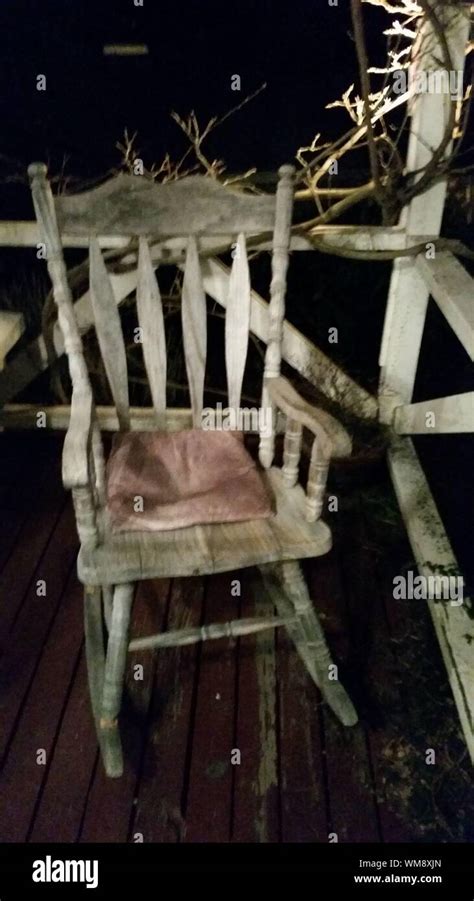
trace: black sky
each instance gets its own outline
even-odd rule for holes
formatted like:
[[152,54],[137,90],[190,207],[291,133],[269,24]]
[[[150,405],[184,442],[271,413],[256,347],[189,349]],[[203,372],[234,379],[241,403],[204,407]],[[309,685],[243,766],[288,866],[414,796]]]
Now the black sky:
[[[177,156],[186,145],[170,115],[172,108],[184,115],[194,108],[201,122],[225,112],[266,81],[267,90],[218,130],[208,145],[210,154],[225,158],[230,170],[239,170],[254,165],[267,171],[292,158],[298,145],[310,141],[316,130],[335,135],[348,123],[344,113],[324,111],[325,104],[339,95],[356,76],[348,0],[340,0],[336,8],[324,0],[298,0],[278,4],[275,0],[241,0],[235,3],[212,0],[179,3],[145,0],[142,8],[129,0],[2,0],[0,13],[2,134],[0,153],[26,164],[33,158],[47,159],[56,167],[67,153],[70,173],[99,174],[118,160],[114,147],[126,128],[139,133],[139,145],[146,162],[162,158],[166,150]],[[120,59],[103,56],[103,44],[121,41],[147,43],[150,56]],[[367,27],[373,53],[383,54],[384,39],[379,38],[384,15],[368,6]],[[35,90],[38,72],[47,76],[47,91]],[[231,75],[241,75],[242,92],[231,91]]]

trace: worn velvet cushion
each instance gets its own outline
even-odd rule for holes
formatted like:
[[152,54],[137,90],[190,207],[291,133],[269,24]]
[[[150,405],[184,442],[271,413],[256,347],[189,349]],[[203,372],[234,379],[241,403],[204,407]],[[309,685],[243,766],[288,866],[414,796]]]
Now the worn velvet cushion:
[[272,515],[272,501],[254,462],[244,446],[241,435],[228,431],[204,431],[191,429],[173,433],[155,432],[134,432],[120,433],[115,436],[107,467],[107,504],[112,530],[155,531],[173,530],[199,524],[233,522],[265,518]]

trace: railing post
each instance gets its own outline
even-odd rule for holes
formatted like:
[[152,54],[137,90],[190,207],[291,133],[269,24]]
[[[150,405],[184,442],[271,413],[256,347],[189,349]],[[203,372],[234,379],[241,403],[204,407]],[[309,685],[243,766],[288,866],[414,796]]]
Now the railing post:
[[[380,421],[391,423],[395,406],[411,402],[425,320],[429,291],[417,267],[415,258],[398,258],[394,264],[389,292],[380,357],[381,374],[379,391]],[[428,90],[415,94],[412,103],[412,122],[408,149],[406,172],[415,172],[425,167],[442,140],[449,122],[452,99],[450,95],[434,89],[443,79],[426,78]],[[413,199],[402,212],[400,223],[405,228],[407,244],[416,243],[416,235],[438,235],[440,231],[446,192],[446,179],[442,179]],[[437,0],[429,1],[442,22],[453,68],[456,72],[463,71],[465,52],[469,31],[468,10],[458,7],[448,7]],[[442,67],[442,48],[430,21],[425,19],[418,38],[419,56],[416,72],[438,73]],[[445,149],[445,156],[449,155],[451,143]]]

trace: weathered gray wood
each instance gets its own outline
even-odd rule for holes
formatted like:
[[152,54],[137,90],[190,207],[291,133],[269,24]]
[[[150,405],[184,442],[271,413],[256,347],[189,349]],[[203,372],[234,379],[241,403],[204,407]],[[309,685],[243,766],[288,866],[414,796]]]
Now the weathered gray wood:
[[[458,574],[460,570],[426,478],[411,439],[395,437],[389,451],[388,462],[397,498],[420,574],[429,579],[443,573]],[[471,758],[474,763],[474,694],[472,690],[472,674],[474,670],[474,646],[471,639],[472,631],[472,619],[469,599],[465,596],[461,602],[440,603],[435,600],[426,600],[440,646],[448,677]]]
[[105,622],[106,627],[108,632],[110,631],[111,625],[113,605],[113,596],[114,590],[113,586],[109,585],[102,585],[102,592],[103,614]]
[[70,409],[70,418],[63,448],[62,467],[63,482],[66,488],[81,487],[89,486],[89,449],[93,418],[93,401],[91,391],[87,389],[83,391],[73,390]]
[[45,244],[47,265],[53,288],[54,299],[58,310],[58,322],[63,336],[64,348],[68,356],[69,367],[73,388],[81,393],[91,388],[84,358],[81,339],[75,316],[72,295],[67,276],[67,272],[63,257],[61,239],[57,221],[54,201],[47,177],[47,168],[43,163],[31,164],[28,169],[34,206],[40,228],[42,240]]
[[250,288],[250,278],[245,237],[242,232],[238,237],[234,250],[234,257],[231,271],[225,321],[225,352],[228,392],[228,402],[231,409],[238,410],[239,406],[248,347],[249,334],[251,293]]
[[132,640],[129,644],[129,651],[134,651],[157,648],[184,646],[210,640],[215,640],[223,638],[235,638],[283,626],[288,626],[294,621],[296,617],[269,617],[267,618],[250,618],[235,620],[224,623],[217,623],[195,628],[188,628],[169,631],[161,634]]
[[187,374],[193,417],[194,428],[201,428],[202,417],[207,340],[206,305],[206,299],[203,287],[196,239],[190,236],[188,245],[182,291],[182,317],[183,339]]
[[286,416],[295,420],[307,428],[318,438],[321,450],[329,457],[334,456],[341,457],[350,454],[352,446],[352,442],[345,428],[332,416],[325,411],[318,408],[303,399],[286,378],[281,377],[268,379],[267,389],[272,401]]
[[307,485],[306,512],[306,518],[308,522],[314,522],[318,520],[323,510],[325,491],[328,476],[329,466],[329,460],[320,449],[320,443],[317,437],[313,443]]
[[289,561],[261,568],[264,583],[274,602],[280,616],[287,616],[292,612],[296,613],[298,621],[289,625],[288,631],[303,662],[314,681],[319,688],[324,699],[344,726],[354,726],[358,720],[356,712],[350,699],[338,678],[337,669],[334,665],[322,629],[310,598],[307,586],[300,567],[297,561]]
[[[29,429],[38,427],[38,413],[45,414],[46,428],[61,430],[67,429],[70,421],[72,406],[65,404],[57,405],[27,404],[8,404],[0,409],[0,425],[6,428],[17,429]],[[156,410],[152,407],[130,407],[130,430],[149,431],[156,431]],[[175,431],[192,427],[192,411],[188,408],[169,408],[166,412],[166,419],[165,426],[167,431]],[[114,432],[119,430],[119,423],[115,406],[97,406],[95,410],[95,418],[101,430]]]
[[[72,487],[81,546],[77,574],[87,586],[92,599],[85,609],[91,695],[105,769],[109,776],[121,776],[123,766],[118,720],[128,650],[184,645],[203,640],[243,635],[282,625],[288,626],[309,669],[343,722],[352,722],[353,710],[342,688],[324,685],[324,668],[330,658],[295,559],[327,553],[331,545],[330,529],[322,522],[308,522],[319,515],[325,488],[321,480],[321,461],[329,462],[331,454],[350,451],[349,437],[333,418],[305,402],[279,374],[283,339],[284,303],[292,211],[294,169],[282,167],[276,201],[238,196],[200,178],[184,180],[180,185],[160,186],[128,177],[118,178],[83,196],[53,199],[42,167],[33,167],[32,178],[49,241],[50,269],[65,332],[65,347],[72,365],[73,396],[64,467],[65,482]],[[261,455],[268,465],[264,478],[274,501],[275,515],[269,519],[198,526],[162,532],[111,532],[106,505],[105,465],[100,430],[107,422],[128,429],[132,421],[129,408],[126,356],[116,298],[96,235],[103,230],[138,235],[137,307],[145,360],[158,427],[167,428],[176,411],[166,412],[166,352],[163,315],[148,236],[165,235],[167,239],[184,231],[188,236],[182,295],[183,340],[194,427],[201,426],[207,341],[206,302],[198,246],[202,233],[224,235],[231,226],[238,236],[226,303],[226,366],[230,407],[239,409],[251,317],[251,293],[245,234],[263,228],[270,211],[273,230],[271,295],[263,396],[273,412],[272,436],[261,435]],[[278,562],[291,607],[289,615],[215,624],[129,640],[128,633],[135,582],[155,577],[207,574]],[[95,410],[83,358],[78,325],[65,273],[56,210],[65,229],[90,234],[90,299],[100,348],[117,412]],[[315,435],[307,497],[297,480],[303,426],[309,427]],[[283,471],[270,468],[278,412],[288,416]],[[108,644],[104,662],[102,615],[108,628]],[[148,411],[138,411],[134,420],[149,423]],[[179,421],[189,423],[187,410]],[[86,306],[79,314],[87,319]]]
[[104,766],[108,776],[116,778],[122,775],[123,769],[123,761],[118,724],[118,716],[120,709],[128,645],[128,635],[134,588],[133,584],[117,584],[114,589],[112,613],[109,631],[104,673],[104,680],[99,727]]
[[15,312],[0,310],[0,370],[3,370],[5,363],[5,357],[19,339],[23,332],[25,327],[23,314]]
[[120,775],[120,759],[121,751],[119,742],[117,755],[117,742],[118,734],[117,730],[108,734],[101,727],[102,705],[105,671],[105,657],[102,612],[102,594],[99,586],[86,586],[84,592],[84,609],[85,643],[89,691],[98,741],[100,746],[105,768],[109,775]]
[[266,472],[269,488],[274,497],[277,513],[274,517],[246,522],[204,525],[162,532],[107,533],[103,542],[92,551],[81,548],[77,562],[80,581],[90,584],[103,584],[109,581],[130,582],[142,579],[209,574],[286,559],[302,559],[327,553],[331,547],[331,535],[329,527],[324,522],[309,523],[305,521],[306,496],[302,486],[286,487],[281,469],[273,468]]
[[[415,257],[395,259],[391,280],[379,359],[381,370],[379,393],[380,416],[384,423],[391,424],[394,406],[411,402],[425,322],[429,295],[426,266],[421,268]],[[448,50],[454,73],[463,71],[470,25],[468,9],[461,4],[437,4],[435,9],[441,25],[440,35],[429,16],[424,16],[417,42],[416,65],[418,74],[424,71],[428,76],[443,71],[444,49]],[[449,95],[441,91],[426,90],[415,92],[411,102],[411,125],[405,170],[412,175],[414,182],[419,181],[437,148],[441,146],[450,120],[452,101]],[[403,208],[399,223],[407,232],[407,245],[412,244],[411,235],[429,232],[440,234],[447,184],[447,168],[446,177],[435,179]],[[444,149],[443,157],[447,159],[452,149],[449,143]]]
[[167,362],[165,331],[162,305],[160,293],[150,255],[149,245],[145,238],[140,237],[139,244],[137,287],[136,295],[138,319],[142,332],[142,342],[144,359],[149,381],[151,395],[157,416],[157,424],[161,429],[165,421]]
[[416,265],[426,285],[450,326],[472,360],[474,360],[474,310],[473,306],[474,284],[472,277],[456,258],[450,252],[437,252],[434,259],[428,259],[420,253],[416,260]]
[[[298,371],[312,384],[351,413],[365,419],[376,419],[378,407],[376,398],[359,386],[326,355],[285,319],[283,328],[282,358]],[[38,374],[46,369],[50,362],[43,337],[39,336],[24,350],[17,354],[0,375],[0,404],[5,404],[28,385]],[[205,292],[225,308],[227,302],[229,273],[228,268],[218,260],[201,259],[201,268]],[[252,332],[266,344],[268,336],[268,303],[252,289],[250,327]],[[136,287],[136,271],[109,275],[117,305]],[[90,292],[86,292],[73,306],[78,324],[82,333],[87,331],[94,322],[90,301]],[[57,356],[64,351],[62,336],[59,329],[54,329],[54,345]]]
[[474,391],[448,396],[396,407],[394,411],[393,427],[396,434],[458,434],[474,432]]
[[[38,413],[45,414],[45,428],[63,430],[68,428],[71,415],[71,406],[66,404],[62,405],[22,404],[8,404],[0,410],[0,426],[12,429],[27,429],[36,428],[38,424]],[[156,427],[156,411],[151,407],[130,407],[130,429],[137,431],[154,431]],[[191,408],[167,408],[164,426],[165,431],[176,431],[191,428],[193,423]],[[115,432],[120,428],[115,407],[111,406],[98,406],[93,413],[98,426],[101,430]],[[277,417],[276,428],[277,433],[283,433],[285,425],[285,416],[280,412]],[[243,431],[255,432],[254,422],[250,419],[247,430],[245,420]]]
[[85,648],[86,652],[89,688],[92,709],[97,730],[99,730],[104,679],[104,672],[105,660],[102,615],[102,598],[100,586],[84,586],[84,593]]
[[283,465],[282,471],[285,482],[290,488],[298,481],[299,464],[301,452],[302,436],[303,427],[300,423],[293,419],[287,418],[284,442]]
[[[285,315],[286,276],[288,265],[294,190],[294,166],[282,166],[279,171],[279,179],[276,200],[275,226],[273,234],[272,263],[272,277],[270,289],[269,320],[268,340],[265,356],[264,381],[262,395],[262,408],[274,411],[274,405],[267,389],[267,380],[279,376],[282,356],[283,326]],[[274,433],[266,434],[262,433],[260,438],[259,455],[260,461],[265,468],[270,468],[274,455]]]
[[105,461],[104,452],[99,424],[95,413],[94,423],[92,427],[91,446],[91,454],[95,477],[95,487],[98,504],[102,508],[105,503],[106,488],[105,465]]
[[[333,247],[364,251],[401,250],[406,248],[406,238],[404,229],[401,225],[387,226],[337,225],[316,226],[311,233]],[[36,221],[5,221],[0,221],[0,246],[35,247],[41,239]],[[153,241],[152,258],[170,262],[177,262],[185,255],[187,238],[177,237]],[[213,256],[227,250],[235,239],[235,224],[227,234],[216,237],[201,236],[200,241],[200,249],[203,254]],[[100,233],[97,238],[102,249],[125,248],[130,245],[130,238],[124,234],[108,234]],[[62,245],[67,248],[89,248],[89,234],[74,235],[62,230]],[[303,235],[292,234],[290,246],[291,251],[314,251],[314,246],[310,240]],[[252,238],[252,249],[270,251],[272,246],[271,240]],[[433,234],[411,235],[413,244],[425,243],[435,238]]]
[[97,336],[105,369],[114,401],[121,430],[128,429],[130,423],[127,366],[125,349],[121,326],[120,318],[109,277],[97,239],[92,238],[90,242],[90,294]]
[[275,213],[275,198],[271,196],[258,196],[246,194],[222,185],[211,178],[197,175],[180,180],[160,184],[144,177],[121,174],[92,190],[73,195],[61,195],[56,200],[57,214],[61,230],[72,235],[91,234],[165,236],[197,235],[204,232],[210,235],[235,234],[241,232],[248,234],[264,231],[272,232]]
[[[349,454],[351,450],[351,439],[342,425],[325,411],[315,407],[304,400],[287,380],[280,376],[266,381],[269,397],[276,408],[281,409],[287,416],[289,421],[306,427],[315,435],[311,455],[307,486],[307,492],[305,516],[308,522],[314,522],[319,519],[323,508],[325,489],[331,456],[341,456]],[[295,455],[295,448],[299,449],[296,444],[297,438],[296,432],[294,437],[289,436],[285,441],[286,465],[289,477],[294,478],[296,462],[289,457],[291,452]]]
[[99,532],[97,518],[97,513],[93,489],[91,485],[76,487],[72,487],[72,496],[78,534],[82,546],[90,550],[94,549],[97,545],[99,541]]

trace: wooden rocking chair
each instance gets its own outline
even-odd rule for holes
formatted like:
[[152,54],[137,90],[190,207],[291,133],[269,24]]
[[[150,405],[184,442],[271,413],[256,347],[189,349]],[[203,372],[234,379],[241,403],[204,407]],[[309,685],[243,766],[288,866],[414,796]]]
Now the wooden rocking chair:
[[[330,458],[350,454],[351,442],[344,428],[331,416],[307,403],[280,374],[285,295],[293,201],[293,167],[281,167],[276,196],[258,197],[237,192],[199,175],[160,185],[139,176],[119,175],[89,192],[53,198],[44,164],[34,163],[29,168],[34,205],[45,250],[73,385],[70,422],[63,451],[63,482],[72,492],[80,543],[78,575],[85,588],[85,635],[91,701],[106,774],[118,778],[124,769],[118,725],[127,652],[246,634],[285,625],[303,661],[328,704],[345,726],[358,721],[353,705],[338,679],[298,561],[327,553],[331,546],[331,530],[320,519]],[[202,284],[200,259],[211,237],[221,249],[236,241],[226,312],[225,353],[230,410],[238,411],[249,336],[251,297],[245,237],[263,233],[273,236],[268,335],[262,393],[262,410],[272,413],[272,429],[260,431],[260,472],[236,435],[201,430],[206,352],[206,300]],[[278,611],[278,617],[238,621],[129,640],[129,624],[135,584],[141,580],[215,573],[258,565]],[[131,433],[126,354],[119,313],[98,237],[129,236],[131,254],[138,254],[137,314],[142,333],[143,352],[156,419],[151,433]],[[98,342],[116,410],[119,432],[106,470],[101,435],[63,254],[61,233],[88,240],[90,256],[90,296]],[[185,433],[166,432],[166,345],[161,301],[155,269],[169,262],[185,265],[182,298],[183,340],[192,409]],[[314,436],[306,491],[297,483],[303,427]],[[276,415],[286,417],[283,469],[273,467]],[[227,451],[231,454],[228,470],[229,491],[215,473]],[[204,510],[200,506],[199,480],[208,481]],[[139,519],[152,495],[151,519]],[[233,501],[243,497],[245,502],[233,517]],[[274,512],[263,509],[271,494]],[[181,504],[176,519],[173,491]]]

